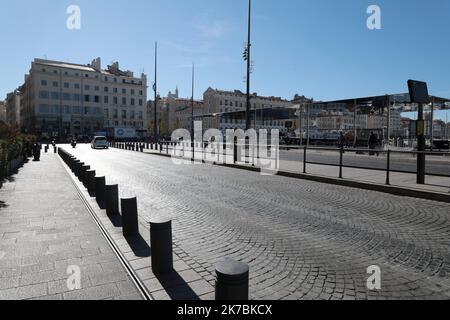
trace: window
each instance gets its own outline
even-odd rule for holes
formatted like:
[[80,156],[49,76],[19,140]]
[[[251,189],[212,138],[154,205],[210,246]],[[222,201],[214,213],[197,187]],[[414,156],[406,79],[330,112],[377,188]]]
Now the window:
[[58,71],[56,70],[53,71],[54,74],[58,74]]
[[117,78],[114,78],[114,82],[116,83],[117,82]]
[[52,85],[54,86],[52,87],[58,87],[59,85],[60,84],[56,81],[53,81]]
[[100,91],[99,86],[95,86],[94,89],[95,91],[99,91],[99,89]]
[[135,90],[133,89],[131,89],[131,95],[134,95],[135,94]]
[[80,94],[73,94],[73,100],[76,101],[80,101],[81,99],[81,98]]
[[126,98],[122,98],[122,104],[125,105],[126,105]]
[[113,88],[113,92],[116,93],[118,93],[118,88]]
[[122,94],[126,94],[126,89],[124,87],[122,90]]
[[42,72],[44,72],[45,74],[46,70],[45,67],[44,69],[43,67]]
[[84,114],[87,115],[90,113],[90,107],[85,107],[84,110]]
[[44,104],[40,104],[39,107],[39,113],[49,113],[49,105]]
[[80,89],[80,83],[79,85],[78,83],[74,85],[75,90],[76,89]]
[[116,108],[113,112],[113,118],[116,119],[118,118],[118,111]]
[[139,119],[142,120],[143,118],[143,111],[139,111]]
[[41,80],[41,86],[47,86],[47,80]]
[[108,96],[104,96],[104,103],[107,103],[105,104],[109,103],[109,97]]
[[68,72],[66,71],[63,73],[67,76],[68,76]]
[[39,98],[44,99],[48,99],[49,97],[49,92],[47,91],[39,91]]
[[85,78],[89,78],[89,75],[87,74],[85,74]]
[[140,90],[139,92],[139,96],[140,94],[142,97],[143,93],[143,90]]
[[70,114],[71,112],[71,107],[66,105],[65,108],[64,106],[65,112],[66,114]]
[[135,111],[131,111],[131,119],[134,119],[135,117]]
[[136,105],[135,104],[135,99],[133,98],[132,97],[130,101],[132,106]]
[[143,106],[143,99],[139,99],[139,106]]
[[109,118],[109,110],[105,108],[104,110],[104,114],[105,118]]
[[61,109],[59,105],[53,105],[52,108],[52,113],[55,114],[60,114]]
[[72,108],[72,112],[75,114],[80,114],[81,110],[80,106],[73,106]]
[[90,100],[90,96],[88,95],[84,95],[84,100],[85,102],[89,102]]
[[67,83],[64,83],[64,88],[69,88],[69,83],[65,82]]
[[94,102],[97,103],[101,102],[100,101],[100,97],[99,96],[95,96],[94,98]]
[[68,101],[70,100],[70,93],[64,93],[63,96],[63,100]]
[[126,110],[122,110],[122,119],[126,119],[127,113],[127,111]]
[[85,85],[84,88],[84,89],[89,91],[90,90],[90,86],[89,85]]
[[113,97],[113,102],[116,106],[118,103],[118,98],[117,97]]
[[105,76],[104,79],[105,82],[108,82],[108,77]]
[[104,87],[104,92],[109,92],[109,87]]

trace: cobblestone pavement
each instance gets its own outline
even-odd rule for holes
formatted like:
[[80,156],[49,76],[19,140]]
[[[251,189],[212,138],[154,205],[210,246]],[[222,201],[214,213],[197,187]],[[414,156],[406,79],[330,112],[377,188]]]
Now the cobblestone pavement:
[[[0,300],[45,299],[58,300],[141,299],[140,295],[129,277],[84,206],[60,161],[56,154],[43,154],[40,162],[29,162],[0,189]],[[67,282],[69,275],[66,270],[73,265],[81,269],[81,289],[73,291],[68,290]]]
[[[93,167],[99,175],[106,175],[108,183],[119,183],[121,197],[138,196],[139,215],[148,220],[156,215],[173,216],[175,252],[188,266],[214,285],[214,265],[227,256],[246,262],[251,267],[250,292],[253,299],[450,299],[450,204],[422,200],[275,176],[262,176],[257,173],[207,165],[174,165],[170,159],[128,151],[114,150],[91,150],[87,145],[79,145],[76,150],[70,149],[73,154]],[[381,269],[381,291],[367,290],[367,267],[377,264]]]

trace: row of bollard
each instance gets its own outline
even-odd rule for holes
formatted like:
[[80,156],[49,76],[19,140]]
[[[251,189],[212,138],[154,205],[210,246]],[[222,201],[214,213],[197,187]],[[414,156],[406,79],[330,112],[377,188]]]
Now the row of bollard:
[[[59,147],[58,151],[59,155],[89,192],[90,196],[95,197],[101,209],[105,209],[108,216],[112,217],[121,215],[122,223],[122,232],[125,238],[139,236],[138,210],[137,205],[137,198],[120,199],[120,209],[119,206],[119,185],[106,185],[106,177],[96,177],[96,172],[91,167],[67,152],[63,149]],[[216,300],[248,300],[249,294],[249,265],[227,258],[216,265],[216,288],[215,292]],[[165,274],[173,272],[173,256],[172,223],[171,219],[158,218],[150,220],[150,234],[151,256],[152,271],[156,274]]]

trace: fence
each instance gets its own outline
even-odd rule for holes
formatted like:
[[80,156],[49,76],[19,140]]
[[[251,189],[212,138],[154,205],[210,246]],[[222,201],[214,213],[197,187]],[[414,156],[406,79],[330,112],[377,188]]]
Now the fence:
[[[243,145],[223,143],[223,149],[215,152],[218,163],[221,156],[225,159],[229,150],[233,150],[235,154],[231,162],[235,164],[251,164],[257,167],[261,160],[275,160],[279,170],[284,171],[307,174],[309,165],[318,165],[336,167],[336,175],[340,178],[344,178],[343,168],[372,170],[383,172],[386,176],[386,184],[390,184],[390,177],[391,173],[417,174],[417,156],[423,154],[427,158],[425,175],[430,176],[450,178],[450,151],[438,152],[428,151],[424,152],[397,150],[387,150],[363,148],[337,148],[286,146],[267,146],[267,153],[261,154],[259,147],[250,148]],[[158,144],[145,144],[130,142],[124,143],[112,143],[111,147],[123,149],[140,151],[147,150],[158,153],[182,158],[206,161],[206,147],[212,143],[194,142],[195,152],[190,142],[162,142]],[[242,150],[241,155],[236,156],[237,149]],[[277,152],[274,158],[273,151]],[[267,154],[267,158],[263,155]]]

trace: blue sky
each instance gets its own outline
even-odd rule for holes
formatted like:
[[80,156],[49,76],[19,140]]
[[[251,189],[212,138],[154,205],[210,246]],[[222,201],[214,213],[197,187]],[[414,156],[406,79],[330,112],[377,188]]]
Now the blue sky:
[[[410,78],[428,81],[431,94],[450,97],[450,25],[449,20],[450,0],[338,0],[253,0],[253,53],[254,67],[252,91],[262,95],[272,95],[290,99],[296,93],[323,100],[400,92],[406,92],[406,80]],[[101,56],[104,65],[114,60],[119,60],[122,68],[152,74],[154,42],[158,40],[160,58],[159,91],[164,96],[178,84],[182,97],[190,96],[190,66],[193,61],[197,66],[196,96],[200,98],[207,87],[244,90],[245,63],[241,59],[246,36],[247,0],[89,0],[35,0],[24,1],[0,0],[2,16],[0,32],[1,43],[0,60],[2,73],[0,79],[0,99],[20,84],[33,58],[37,57],[88,64],[94,57]],[[73,31],[66,29],[66,9],[71,3],[81,7],[81,30]],[[366,27],[367,7],[373,3],[381,7],[382,30],[370,30]]]

